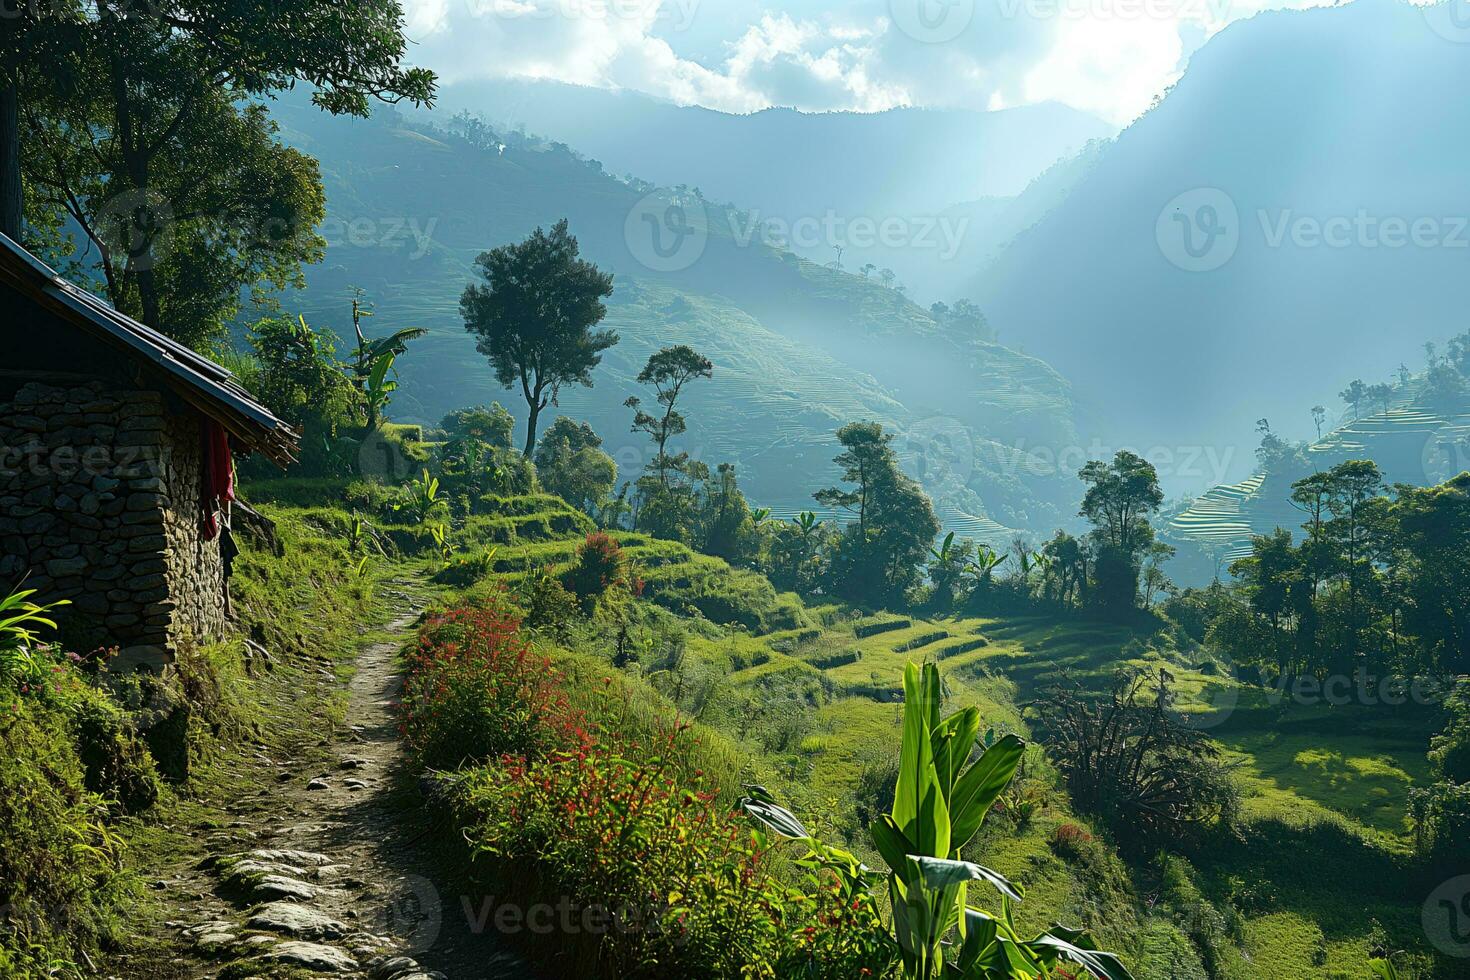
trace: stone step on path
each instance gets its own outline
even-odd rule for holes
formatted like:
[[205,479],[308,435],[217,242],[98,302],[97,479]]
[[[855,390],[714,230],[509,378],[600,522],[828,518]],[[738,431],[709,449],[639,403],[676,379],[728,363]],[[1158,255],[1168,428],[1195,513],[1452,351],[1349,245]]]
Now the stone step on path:
[[284,969],[367,980],[448,980],[444,973],[424,970],[414,958],[398,953],[399,939],[357,929],[312,904],[321,896],[343,893],[349,867],[322,853],[289,848],[259,848],[208,860],[224,892],[235,897],[242,911],[229,918],[218,918],[193,925],[173,924],[201,957],[221,964],[242,959],[255,968],[276,966]]

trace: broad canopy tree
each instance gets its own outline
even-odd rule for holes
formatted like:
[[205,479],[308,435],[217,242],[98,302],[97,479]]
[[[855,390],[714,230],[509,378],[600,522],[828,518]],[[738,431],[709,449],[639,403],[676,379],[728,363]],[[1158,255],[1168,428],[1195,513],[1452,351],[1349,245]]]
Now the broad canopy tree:
[[527,240],[481,253],[476,262],[485,284],[471,283],[461,296],[460,307],[467,331],[476,337],[477,349],[489,360],[498,382],[507,389],[519,388],[528,406],[524,455],[529,458],[534,454],[539,416],[549,405],[556,405],[561,387],[572,383],[592,387],[591,372],[601,361],[601,354],[620,340],[615,332],[593,329],[607,315],[603,300],[613,292],[613,276],[579,257],[579,247],[564,218],[548,233],[538,227]]
[[[0,108],[14,101],[17,124],[13,135],[0,111],[0,189],[22,164],[38,210],[68,216],[85,236],[105,293],[116,306],[189,343],[198,344],[219,332],[236,311],[243,291],[298,283],[301,264],[319,260],[323,243],[313,230],[324,214],[321,186],[313,160],[280,144],[261,100],[301,82],[313,86],[315,103],[329,112],[366,115],[371,99],[431,103],[435,77],[426,69],[404,67],[403,9],[397,0],[366,0],[348,5],[322,0],[241,0],[225,4],[200,0],[160,0],[141,6],[102,0],[63,1],[14,24],[0,52]],[[45,76],[25,69],[42,52],[48,60]]]
[[836,435],[845,450],[833,460],[843,469],[842,479],[850,488],[829,487],[813,495],[820,504],[849,511],[856,519],[839,538],[831,561],[830,574],[834,589],[849,598],[871,602],[900,602],[905,592],[920,580],[920,568],[941,528],[929,500],[917,483],[903,473],[891,445],[892,435],[875,422],[855,422],[841,428]]

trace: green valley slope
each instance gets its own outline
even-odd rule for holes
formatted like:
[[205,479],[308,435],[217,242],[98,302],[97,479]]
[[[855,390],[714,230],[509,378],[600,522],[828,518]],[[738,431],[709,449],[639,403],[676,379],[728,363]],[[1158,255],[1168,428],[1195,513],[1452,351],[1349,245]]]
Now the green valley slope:
[[[743,235],[743,215],[682,192],[661,192],[614,179],[562,146],[514,137],[473,138],[384,111],[369,120],[340,121],[290,100],[274,107],[286,140],[319,158],[328,195],[327,258],[308,274],[308,289],[286,300],[313,323],[348,335],[351,290],[359,286],[376,309],[376,331],[416,324],[432,331],[401,362],[402,386],[391,412],[400,420],[433,423],[451,408],[498,398],[516,413],[516,395],[500,391],[460,320],[457,304],[479,251],[518,239],[565,216],[588,257],[617,276],[607,324],[623,337],[595,374],[596,389],[563,391],[561,411],[587,419],[605,437],[625,479],[637,474],[647,448],[628,431],[630,413],[621,407],[647,354],[670,343],[689,343],[715,360],[715,379],[692,387],[687,405],[692,429],[679,448],[709,463],[735,461],[757,501],[783,515],[811,506],[810,493],[833,480],[834,430],[847,421],[875,418],[896,432],[901,453],[932,494],[948,527],[1004,542],[1016,528],[1043,534],[1067,519],[1073,494],[1069,476],[1038,477],[1007,464],[1009,446],[1073,441],[1070,387],[1044,363],[1001,346],[953,334],[904,297],[872,280],[816,265]],[[669,270],[639,240],[641,212],[676,203],[706,216],[708,229],[696,258]]]

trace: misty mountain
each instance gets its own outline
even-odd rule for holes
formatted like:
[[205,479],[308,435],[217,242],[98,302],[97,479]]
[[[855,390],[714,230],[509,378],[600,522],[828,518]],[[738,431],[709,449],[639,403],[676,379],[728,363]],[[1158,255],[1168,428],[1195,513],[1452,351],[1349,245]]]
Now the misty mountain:
[[[1381,0],[1344,6],[1262,14],[1224,30],[1197,54],[1168,97],[1109,145],[1064,200],[981,271],[972,292],[1002,337],[1051,362],[1075,384],[1086,436],[1106,446],[1166,447],[1179,458],[1209,450],[1238,477],[1251,469],[1254,421],[1268,416],[1278,431],[1305,436],[1312,404],[1333,405],[1343,377],[1383,378],[1405,361],[1417,368],[1422,339],[1463,328],[1470,172],[1463,166],[1470,137],[1470,104],[1448,95],[1470,84],[1470,51],[1446,14]],[[1197,488],[1219,474],[1165,465],[1163,475],[1176,487]]]
[[892,269],[923,306],[936,299],[953,300],[975,262],[1019,228],[953,205],[987,199],[999,207],[1050,166],[1114,130],[1095,117],[1053,102],[987,113],[961,110],[901,109],[869,114],[846,112],[810,113],[778,108],[740,116],[695,106],[683,107],[642,94],[528,80],[469,81],[444,88],[440,101],[442,111],[469,111],[499,125],[560,141],[600,161],[612,174],[630,174],[663,186],[697,186],[709,200],[735,203],[772,223],[772,233],[796,252],[823,265],[837,260],[854,272],[866,264]]
[[595,374],[596,388],[564,391],[560,411],[588,420],[604,436],[626,479],[636,476],[648,453],[644,438],[631,433],[624,398],[640,391],[634,379],[650,352],[672,343],[689,343],[715,360],[715,378],[692,386],[685,407],[691,426],[681,448],[707,463],[736,462],[753,500],[783,515],[812,507],[811,492],[833,481],[834,430],[849,421],[874,418],[892,429],[910,470],[925,481],[949,527],[1004,541],[1014,528],[1041,531],[1068,518],[1076,492],[1072,474],[1034,474],[1016,465],[1015,445],[1074,439],[1069,386],[1045,363],[985,340],[969,323],[936,320],[897,291],[872,279],[825,267],[741,234],[750,217],[685,192],[658,191],[639,181],[619,181],[566,147],[473,126],[433,125],[384,110],[368,121],[334,118],[286,99],[275,108],[285,138],[320,160],[328,204],[326,260],[308,273],[308,288],[287,301],[314,323],[349,337],[351,291],[360,287],[375,308],[375,332],[416,324],[432,331],[400,361],[402,387],[392,410],[395,418],[433,424],[452,408],[498,399],[523,417],[517,394],[501,390],[464,328],[457,306],[477,254],[568,217],[586,256],[617,276],[606,324],[623,337]]

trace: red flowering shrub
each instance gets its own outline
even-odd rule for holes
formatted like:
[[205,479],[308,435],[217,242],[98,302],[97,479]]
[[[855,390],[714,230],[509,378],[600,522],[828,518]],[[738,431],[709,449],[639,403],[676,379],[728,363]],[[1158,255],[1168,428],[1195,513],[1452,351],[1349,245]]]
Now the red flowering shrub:
[[[498,603],[482,608],[456,609],[430,622],[412,659],[404,699],[406,740],[422,762],[438,769],[476,761],[453,786],[454,821],[475,853],[493,856],[494,887],[504,903],[557,908],[556,926],[545,940],[559,975],[637,978],[781,978],[798,975],[820,980],[880,975],[891,958],[873,896],[830,885],[829,873],[816,869],[801,883],[779,877],[767,857],[768,841],[744,815],[730,810],[689,763],[692,740],[685,725],[667,725],[655,736],[636,738],[621,729],[626,712],[587,709],[619,730],[603,728],[572,708],[564,686],[570,680],[528,650],[517,621]],[[618,701],[606,677],[603,700]]]
[[1076,864],[1090,864],[1098,850],[1094,836],[1078,824],[1068,822],[1058,825],[1052,835],[1051,845],[1054,852],[1064,860]]
[[519,631],[519,621],[498,597],[481,606],[455,608],[431,620],[423,630],[417,648],[409,655],[403,690],[401,728],[404,739],[422,765],[436,769],[450,769],[511,753],[536,757],[557,744],[559,726],[565,724],[569,712],[548,659],[533,652]]
[[575,560],[562,577],[567,589],[576,595],[588,612],[610,591],[621,588],[638,595],[642,589],[642,583],[631,570],[627,558],[620,545],[604,532],[597,532],[589,535],[578,548]]

